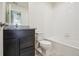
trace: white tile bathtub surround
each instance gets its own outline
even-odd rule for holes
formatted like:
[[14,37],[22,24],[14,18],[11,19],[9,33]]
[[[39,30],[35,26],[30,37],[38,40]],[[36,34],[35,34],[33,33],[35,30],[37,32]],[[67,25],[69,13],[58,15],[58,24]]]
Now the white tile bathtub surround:
[[63,37],[59,37],[53,36],[54,37],[49,37],[45,39],[53,42],[55,42],[65,45],[78,49],[79,49],[79,41],[75,41],[74,39],[68,39]]

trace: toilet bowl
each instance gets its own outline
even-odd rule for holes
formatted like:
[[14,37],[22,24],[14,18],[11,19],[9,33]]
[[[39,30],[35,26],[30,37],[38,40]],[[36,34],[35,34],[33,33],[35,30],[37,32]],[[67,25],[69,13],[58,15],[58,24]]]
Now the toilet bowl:
[[50,48],[52,44],[51,43],[50,41],[42,40],[40,42],[39,40],[40,46],[41,47],[43,48],[46,49]]
[[42,54],[46,56],[47,55],[48,56],[52,54],[50,53],[52,48],[52,43],[50,41],[42,40],[40,42],[39,40],[41,51],[42,49]]

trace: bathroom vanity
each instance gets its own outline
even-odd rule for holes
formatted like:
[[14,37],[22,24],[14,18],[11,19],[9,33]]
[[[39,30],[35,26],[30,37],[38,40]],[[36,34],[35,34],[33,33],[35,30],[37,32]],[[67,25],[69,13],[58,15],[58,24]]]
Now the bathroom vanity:
[[3,55],[6,56],[34,56],[35,54],[35,43],[34,45],[35,39],[35,29],[34,28],[22,27],[24,26],[20,27],[17,27],[17,29],[14,25],[14,27],[5,27],[3,31]]

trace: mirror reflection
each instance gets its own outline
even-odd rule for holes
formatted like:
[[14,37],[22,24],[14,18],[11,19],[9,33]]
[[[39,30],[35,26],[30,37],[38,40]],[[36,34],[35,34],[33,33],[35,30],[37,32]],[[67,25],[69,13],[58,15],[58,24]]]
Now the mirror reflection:
[[6,5],[6,22],[10,25],[28,25],[28,3],[26,2],[7,2]]

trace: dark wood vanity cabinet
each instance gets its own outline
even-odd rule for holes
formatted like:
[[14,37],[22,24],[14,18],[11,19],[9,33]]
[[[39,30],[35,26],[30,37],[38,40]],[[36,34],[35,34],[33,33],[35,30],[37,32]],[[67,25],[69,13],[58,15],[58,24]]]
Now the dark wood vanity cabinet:
[[3,55],[6,56],[34,56],[35,54],[35,29],[15,29],[11,30],[13,29],[9,29],[5,30],[4,28],[3,33]]

